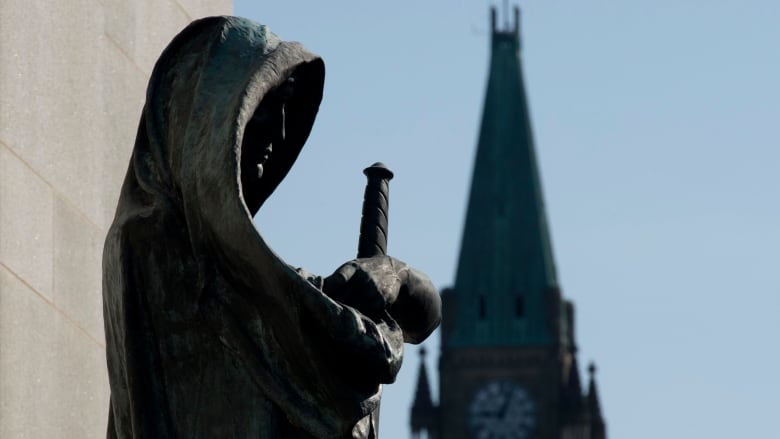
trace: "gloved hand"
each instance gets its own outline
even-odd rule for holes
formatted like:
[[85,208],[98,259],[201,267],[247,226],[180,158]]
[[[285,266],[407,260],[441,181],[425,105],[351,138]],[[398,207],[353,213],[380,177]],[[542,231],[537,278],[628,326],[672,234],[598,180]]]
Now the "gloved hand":
[[387,256],[378,256],[369,258],[356,259],[343,264],[331,275],[324,279],[323,290],[331,298],[354,308],[372,319],[381,319],[387,313],[392,317],[403,331],[405,342],[417,344],[423,341],[441,322],[441,298],[429,278],[425,275],[397,259]]

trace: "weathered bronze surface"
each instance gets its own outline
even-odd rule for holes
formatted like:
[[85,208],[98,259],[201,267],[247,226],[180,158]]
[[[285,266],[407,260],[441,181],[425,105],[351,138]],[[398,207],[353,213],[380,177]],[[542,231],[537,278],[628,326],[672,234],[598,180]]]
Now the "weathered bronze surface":
[[296,43],[282,42],[264,26],[236,17],[213,17],[195,21],[170,42],[152,72],[135,146],[114,219],[106,239],[103,261],[103,292],[107,358],[111,393],[107,438],[369,438],[375,435],[368,419],[380,400],[381,384],[393,382],[401,364],[403,342],[420,342],[434,330],[441,318],[439,297],[428,277],[390,256],[376,255],[347,262],[325,279],[289,266],[269,248],[251,220],[290,169],[309,134],[322,96],[324,66],[321,60]]

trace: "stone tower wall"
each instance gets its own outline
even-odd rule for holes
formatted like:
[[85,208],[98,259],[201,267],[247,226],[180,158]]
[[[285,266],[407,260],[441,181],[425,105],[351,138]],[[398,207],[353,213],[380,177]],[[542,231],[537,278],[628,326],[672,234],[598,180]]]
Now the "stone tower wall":
[[104,237],[111,222],[134,139],[144,99],[146,83],[156,58],[173,36],[193,19],[208,15],[229,14],[233,9],[231,0],[70,0],[66,1],[6,0],[0,2],[0,438],[105,438],[109,391],[105,361],[101,295],[101,256]]

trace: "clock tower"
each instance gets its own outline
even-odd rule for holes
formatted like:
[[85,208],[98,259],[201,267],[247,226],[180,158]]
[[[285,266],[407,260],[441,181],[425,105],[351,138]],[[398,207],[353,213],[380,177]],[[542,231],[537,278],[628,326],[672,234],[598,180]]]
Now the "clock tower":
[[592,370],[589,391],[583,392],[577,360],[573,304],[562,297],[556,274],[520,61],[519,8],[514,8],[514,24],[498,27],[495,9],[491,10],[491,61],[455,285],[443,292],[443,316],[439,365],[439,402],[436,406],[430,399],[424,363],[420,371],[425,375],[424,392],[418,391],[411,413],[413,436],[441,439],[605,439],[606,435]]

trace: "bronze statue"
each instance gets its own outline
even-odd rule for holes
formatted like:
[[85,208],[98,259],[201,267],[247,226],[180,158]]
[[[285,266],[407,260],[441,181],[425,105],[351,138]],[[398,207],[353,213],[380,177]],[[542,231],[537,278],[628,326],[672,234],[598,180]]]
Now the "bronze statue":
[[403,342],[420,342],[436,328],[441,318],[439,297],[428,277],[380,251],[344,264],[334,274],[324,278],[290,267],[269,248],[251,220],[291,167],[309,134],[322,96],[324,62],[297,43],[282,42],[264,26],[237,17],[212,17],[193,22],[169,43],[153,70],[133,153],[103,253],[103,294],[107,358],[111,393],[107,438],[371,438],[377,435],[370,415],[378,407],[382,383],[392,383],[401,363]]

